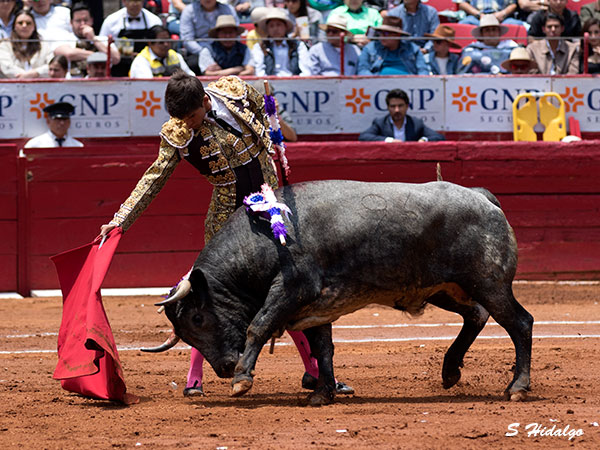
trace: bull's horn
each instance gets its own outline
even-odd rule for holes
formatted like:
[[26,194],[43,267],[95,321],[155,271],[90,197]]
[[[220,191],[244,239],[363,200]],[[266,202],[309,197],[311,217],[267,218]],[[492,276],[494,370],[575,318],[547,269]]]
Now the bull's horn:
[[191,284],[189,280],[182,280],[178,285],[174,294],[161,302],[155,303],[155,306],[161,306],[173,303],[183,298],[188,295],[191,289]]
[[176,335],[173,332],[166,341],[162,344],[156,347],[148,348],[141,348],[140,350],[144,352],[149,352],[156,353],[165,351],[171,348],[177,344],[179,342],[180,338]]

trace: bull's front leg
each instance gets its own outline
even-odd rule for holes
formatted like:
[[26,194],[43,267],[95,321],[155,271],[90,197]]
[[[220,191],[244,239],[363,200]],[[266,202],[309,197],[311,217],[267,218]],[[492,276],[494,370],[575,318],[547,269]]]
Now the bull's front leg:
[[333,360],[334,348],[332,340],[332,324],[326,324],[320,326],[307,329],[304,332],[310,344],[311,352],[317,360],[319,368],[319,376],[316,389],[308,396],[308,404],[311,406],[319,406],[333,403],[335,396],[335,379],[333,371]]
[[253,384],[254,370],[256,362],[261,350],[275,332],[281,328],[281,324],[286,322],[286,310],[281,306],[284,302],[280,301],[278,306],[274,307],[268,307],[273,304],[267,300],[265,306],[258,312],[248,327],[247,331],[245,348],[236,365],[232,382],[232,396],[236,397],[244,394],[250,390]]

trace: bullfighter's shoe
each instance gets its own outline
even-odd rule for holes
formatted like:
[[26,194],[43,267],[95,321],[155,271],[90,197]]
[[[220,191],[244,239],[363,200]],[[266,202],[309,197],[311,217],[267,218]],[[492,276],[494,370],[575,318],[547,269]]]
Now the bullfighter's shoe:
[[[302,386],[304,389],[315,390],[317,383],[317,378],[311,375],[307,372],[305,372],[302,379]],[[355,389],[340,381],[336,381],[336,393],[342,395],[350,395],[355,393]]]
[[186,397],[198,397],[205,396],[201,384],[199,387],[198,385],[198,381],[195,381],[193,386],[191,387],[186,387],[183,391],[183,396]]

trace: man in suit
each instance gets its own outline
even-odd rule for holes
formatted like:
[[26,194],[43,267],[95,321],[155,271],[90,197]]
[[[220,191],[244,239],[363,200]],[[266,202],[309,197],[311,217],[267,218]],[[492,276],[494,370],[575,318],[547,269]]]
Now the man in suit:
[[425,126],[421,119],[407,115],[409,105],[409,101],[407,93],[400,89],[393,89],[386,95],[386,102],[389,113],[384,117],[375,119],[370,127],[359,135],[359,141],[380,141],[391,142],[414,141],[424,142],[425,141],[439,141],[444,140],[444,136]]

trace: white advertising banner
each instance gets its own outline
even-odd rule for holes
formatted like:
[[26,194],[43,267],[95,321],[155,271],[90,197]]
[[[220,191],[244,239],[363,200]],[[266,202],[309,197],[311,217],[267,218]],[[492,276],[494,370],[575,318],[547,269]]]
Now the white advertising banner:
[[71,120],[71,127],[68,133],[74,137],[92,137],[125,136],[131,135],[130,113],[128,105],[130,104],[130,82],[102,82],[94,81],[86,82],[69,80],[58,83],[29,83],[24,85],[23,90],[24,109],[23,114],[25,137],[31,137],[44,133],[47,129],[43,111],[44,107],[56,102],[69,102],[76,108]]
[[[289,113],[298,134],[323,135],[338,133],[357,134],[369,127],[373,119],[387,114],[385,98],[390,89],[399,88],[407,92],[410,102],[410,114],[420,118],[434,130],[460,132],[512,132],[512,102],[520,92],[558,92],[564,100],[567,117],[572,116],[579,120],[582,131],[593,132],[600,130],[600,85],[596,77],[533,77],[479,76],[421,77],[402,76],[397,77],[316,78],[271,79],[275,95],[281,107]],[[0,139],[11,139],[36,136],[47,130],[42,109],[51,103],[65,101],[72,103],[75,109],[70,132],[73,137],[156,136],[168,116],[164,107],[164,93],[167,80],[125,80],[95,81],[79,80],[31,82],[23,83],[0,82]]]
[[22,85],[13,83],[4,83],[0,85],[0,139],[13,139],[22,137],[24,132],[23,127],[23,102]]
[[383,116],[388,113],[385,98],[388,92],[393,89],[402,89],[408,94],[410,105],[410,114],[422,119],[428,127],[438,130],[444,129],[444,86],[442,77],[383,77],[379,78],[359,78],[343,80],[340,84],[339,95],[340,100],[337,108],[341,124],[339,132],[346,133],[359,133],[367,129],[375,118]]
[[517,78],[497,76],[491,76],[471,77],[466,76],[462,77],[447,77],[445,91],[445,130],[449,131],[488,132],[512,132],[512,104],[517,95],[524,92],[542,92],[551,90],[550,78],[530,77],[521,77]]
[[596,77],[566,77],[552,79],[552,90],[560,95],[565,104],[565,112],[567,117],[574,116],[579,122],[581,132],[595,132],[600,131],[600,80]]

